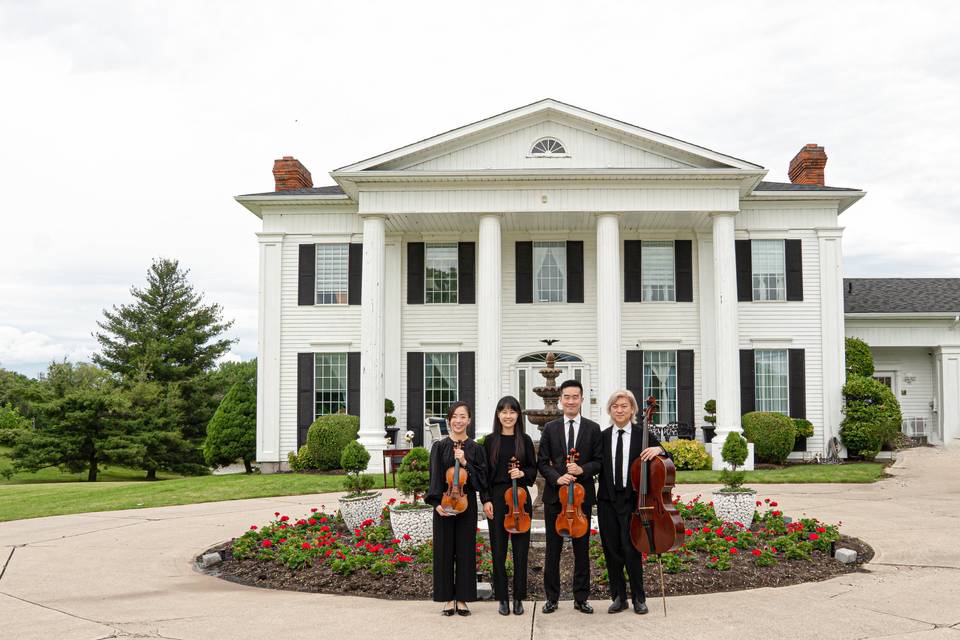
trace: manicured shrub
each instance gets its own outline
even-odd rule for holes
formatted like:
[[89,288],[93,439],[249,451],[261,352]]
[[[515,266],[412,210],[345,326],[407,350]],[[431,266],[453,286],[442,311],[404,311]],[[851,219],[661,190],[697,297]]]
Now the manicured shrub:
[[716,403],[715,399],[710,399],[705,402],[704,407],[704,411],[708,414],[703,417],[704,421],[711,425],[715,425],[717,419],[715,413],[716,415]]
[[846,338],[845,345],[845,355],[847,376],[855,375],[869,377],[873,375],[874,371],[874,363],[872,354],[869,347],[863,340],[856,338]]
[[374,477],[362,474],[367,468],[370,458],[370,453],[355,439],[346,444],[340,457],[340,465],[347,473],[344,483],[344,487],[349,493],[348,497],[357,496],[372,488],[374,481]]
[[814,428],[813,423],[808,420],[800,418],[793,420],[796,430],[796,438],[808,438],[814,436]]
[[749,412],[742,417],[742,424],[744,435],[748,441],[754,443],[754,454],[757,461],[778,464],[785,462],[793,448],[796,438],[796,428],[792,419],[782,414],[773,412]]
[[429,453],[424,447],[414,447],[403,459],[397,474],[397,485],[400,491],[405,495],[412,498],[415,504],[419,496],[423,495],[429,487],[430,480],[429,471]]
[[727,436],[721,451],[721,459],[732,467],[721,471],[720,479],[725,485],[724,490],[732,492],[739,491],[745,479],[745,473],[736,469],[744,464],[749,453],[747,442],[738,432],[731,431]]
[[203,447],[204,459],[209,466],[223,466],[231,464],[238,460],[242,460],[248,473],[252,472],[252,463],[256,457],[256,387],[254,382],[243,381],[234,384],[223,399],[209,422]]
[[706,451],[702,443],[694,440],[676,440],[668,442],[660,443],[662,447],[671,454],[675,466],[677,470],[705,470],[711,468],[711,457]]
[[846,404],[844,411],[845,416],[840,429],[841,440],[847,448],[850,455],[866,459],[873,459],[884,444],[894,440],[899,431],[902,420],[901,410],[895,396],[884,384],[872,378],[851,374],[843,388]]
[[330,470],[339,468],[341,456],[344,448],[350,441],[355,440],[359,431],[359,417],[346,414],[329,414],[318,418],[308,429],[306,463],[304,468],[319,470]]

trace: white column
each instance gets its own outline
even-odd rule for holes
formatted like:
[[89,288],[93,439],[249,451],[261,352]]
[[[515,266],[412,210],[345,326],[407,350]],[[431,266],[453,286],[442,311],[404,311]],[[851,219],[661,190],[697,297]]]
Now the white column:
[[960,346],[941,346],[937,348],[936,357],[938,369],[938,378],[940,385],[940,420],[944,445],[960,445]]
[[284,233],[258,233],[259,249],[258,336],[257,397],[257,447],[256,460],[261,463],[262,472],[274,472],[279,470],[279,465],[282,460],[280,448],[280,347],[281,325],[281,264]]
[[842,228],[817,229],[820,260],[821,334],[823,394],[823,427],[821,449],[826,454],[828,441],[833,437],[838,437],[843,408],[842,389],[845,379],[845,336],[843,300]]
[[384,373],[385,397],[393,400],[395,407],[394,417],[398,419],[398,425],[402,420],[399,411],[402,390],[400,385],[401,375],[401,339],[402,311],[403,307],[401,297],[401,243],[399,238],[387,240],[385,251],[385,296],[384,317],[389,320],[385,324],[385,358]]
[[359,441],[371,454],[368,470],[372,472],[382,471],[383,463],[381,452],[384,448],[384,406],[385,392],[384,381],[385,347],[385,225],[383,216],[363,216],[362,287],[361,309],[360,422]]
[[485,214],[480,217],[476,280],[477,326],[478,332],[476,360],[476,391],[475,424],[477,437],[490,432],[496,404],[502,393],[501,309],[502,305],[501,250],[501,216],[497,214]]
[[[735,212],[711,213],[713,234],[714,305],[715,327],[717,429],[714,441],[721,447],[728,433],[732,431],[742,432],[741,423],[738,328],[738,307],[735,248]],[[714,456],[716,462],[719,456]]]
[[602,428],[608,425],[610,420],[605,410],[606,402],[613,391],[624,386],[621,376],[622,347],[621,342],[621,304],[622,296],[620,251],[619,214],[606,213],[597,215],[597,245],[596,249],[597,273],[597,304],[596,308],[598,365],[597,388],[597,399],[600,405],[600,422]]
[[700,370],[702,398],[694,413],[695,420],[699,421],[703,413],[699,413],[707,400],[716,399],[716,321],[714,316],[715,304],[712,234],[697,232],[697,270],[699,289],[699,298],[695,301],[698,307],[700,330]]

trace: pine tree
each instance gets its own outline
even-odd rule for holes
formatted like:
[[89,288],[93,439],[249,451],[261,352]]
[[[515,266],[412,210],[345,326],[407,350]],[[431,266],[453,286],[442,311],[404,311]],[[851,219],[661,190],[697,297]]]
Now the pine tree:
[[207,434],[204,446],[204,454],[207,465],[229,465],[239,459],[243,460],[247,473],[252,471],[252,462],[256,456],[256,384],[249,381],[241,381],[233,385],[217,409],[207,428]]

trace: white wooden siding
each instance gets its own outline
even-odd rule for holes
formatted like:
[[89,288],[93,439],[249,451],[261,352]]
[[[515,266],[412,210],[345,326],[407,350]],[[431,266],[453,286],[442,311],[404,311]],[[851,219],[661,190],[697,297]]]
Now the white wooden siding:
[[845,330],[847,337],[856,337],[862,339],[871,347],[930,347],[944,345],[952,345],[960,343],[960,328],[955,328],[953,319],[895,318],[860,318],[848,316],[845,321]]
[[[937,429],[933,421],[934,417],[931,407],[935,397],[935,361],[931,353],[933,349],[923,348],[903,348],[871,347],[876,372],[893,372],[895,379],[895,391],[904,419],[912,417],[923,417],[927,422],[928,432],[935,433]],[[916,378],[909,384],[905,379],[907,373]]]

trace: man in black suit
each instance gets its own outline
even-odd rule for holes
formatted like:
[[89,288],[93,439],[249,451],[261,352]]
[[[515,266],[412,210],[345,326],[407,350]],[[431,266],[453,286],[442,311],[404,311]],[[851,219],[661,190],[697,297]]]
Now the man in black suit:
[[[541,611],[547,615],[557,610],[560,591],[560,559],[564,539],[556,532],[555,522],[562,509],[558,497],[559,487],[575,482],[581,484],[585,491],[583,510],[589,522],[595,500],[594,476],[600,471],[601,463],[600,429],[598,424],[581,416],[580,411],[583,400],[583,387],[578,380],[568,380],[562,383],[560,402],[564,414],[562,418],[546,423],[539,444],[538,467],[546,482],[543,499],[546,536],[546,552],[544,572],[544,586],[547,599]],[[587,601],[590,593],[589,538],[588,534],[572,540],[575,564],[573,586],[576,610],[589,614],[594,611]],[[566,458],[571,447],[579,453],[579,462],[566,465]]]
[[630,582],[631,600],[636,614],[648,613],[643,585],[642,557],[630,540],[630,521],[637,504],[637,493],[632,487],[629,470],[637,457],[648,461],[658,456],[669,456],[653,433],[648,433],[648,448],[642,449],[642,428],[633,422],[638,412],[637,402],[632,392],[619,389],[610,396],[606,410],[613,424],[602,432],[602,462],[597,500],[600,535],[608,572],[613,602],[608,609],[608,613],[616,613],[627,609],[627,597],[623,571],[625,566]]

